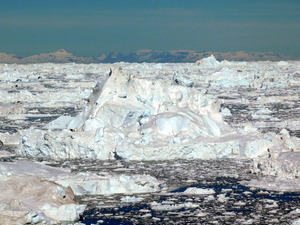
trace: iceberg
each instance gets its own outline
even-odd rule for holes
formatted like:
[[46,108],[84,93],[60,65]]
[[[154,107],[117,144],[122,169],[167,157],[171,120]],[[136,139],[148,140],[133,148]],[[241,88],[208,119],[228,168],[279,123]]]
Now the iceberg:
[[142,160],[198,159],[233,158],[253,158],[267,153],[267,149],[272,145],[269,140],[265,139],[258,133],[243,133],[232,128],[224,121],[220,112],[220,103],[213,95],[207,94],[200,88],[177,82],[172,74],[168,75],[152,74],[143,75],[143,71],[131,71],[131,65],[118,65],[113,68],[111,76],[105,81],[98,82],[90,96],[90,100],[81,113],[72,118],[63,116],[52,122],[43,129],[29,129],[22,133],[22,140],[17,152],[27,157],[37,157],[59,159],[73,158],[96,159],[106,160],[111,159]]

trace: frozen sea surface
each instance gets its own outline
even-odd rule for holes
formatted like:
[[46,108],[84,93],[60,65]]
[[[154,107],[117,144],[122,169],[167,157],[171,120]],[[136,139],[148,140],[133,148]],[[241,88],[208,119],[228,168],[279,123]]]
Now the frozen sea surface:
[[[290,224],[300,217],[300,190],[293,192],[267,191],[263,189],[244,186],[244,182],[253,179],[265,181],[276,178],[250,173],[250,161],[229,159],[205,160],[140,161],[125,161],[121,160],[109,161],[76,160],[52,161],[48,159],[47,165],[69,168],[75,172],[91,172],[99,175],[116,174],[147,174],[166,182],[167,188],[160,192],[128,195],[77,196],[79,203],[89,205],[79,221],[84,224]],[[220,102],[223,119],[234,128],[243,130],[249,125],[263,133],[272,132],[278,133],[285,128],[292,137],[300,137],[300,71],[300,62],[274,62],[231,63],[223,62],[216,65],[178,64],[120,64],[125,72],[138,76],[140,72],[147,77],[173,77],[176,84],[201,90],[205,93],[216,97]],[[36,65],[0,65],[0,133],[9,132],[4,137],[2,150],[13,152],[14,148],[6,145],[17,142],[10,135],[29,128],[41,128],[51,121],[61,116],[76,116],[84,107],[97,82],[104,81],[111,67],[116,65],[38,64]],[[18,160],[17,156],[1,158],[1,162]]]

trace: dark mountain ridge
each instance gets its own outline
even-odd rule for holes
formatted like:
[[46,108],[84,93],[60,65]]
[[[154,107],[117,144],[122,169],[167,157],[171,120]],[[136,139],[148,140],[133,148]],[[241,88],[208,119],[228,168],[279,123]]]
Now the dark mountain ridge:
[[223,52],[205,51],[203,52],[188,50],[160,51],[155,51],[146,49],[144,50],[139,50],[125,55],[121,53],[114,52],[108,55],[102,54],[101,56],[94,58],[77,56],[63,49],[50,53],[44,53],[27,57],[19,57],[15,55],[3,53],[0,53],[0,63],[16,63],[20,64],[43,63],[72,63],[70,62],[79,63],[105,63],[126,62],[135,63],[133,62],[142,63],[144,62],[149,63],[192,63],[212,55],[218,60],[239,61],[277,61],[296,60],[300,60],[300,57],[287,56],[269,52],[262,53],[256,52],[243,52],[245,51],[221,53]]

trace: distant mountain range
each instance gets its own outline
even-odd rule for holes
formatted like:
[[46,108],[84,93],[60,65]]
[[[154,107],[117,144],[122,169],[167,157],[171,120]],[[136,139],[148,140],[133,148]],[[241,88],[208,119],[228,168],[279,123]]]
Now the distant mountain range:
[[225,53],[209,51],[207,52],[203,52],[187,50],[161,51],[153,51],[148,49],[136,51],[126,55],[119,53],[112,53],[108,55],[102,55],[99,57],[91,58],[93,57],[85,57],[77,56],[63,49],[50,53],[44,53],[27,57],[19,57],[15,55],[3,53],[0,53],[0,63],[18,63],[22,64],[39,63],[68,63],[72,62],[79,63],[103,63],[126,62],[136,62],[140,63],[144,62],[153,63],[169,63],[192,62],[202,59],[211,55],[214,55],[217,60],[240,61],[263,61],[300,60],[300,57],[295,57],[282,55],[270,52],[263,53],[251,52],[245,52],[241,51],[237,52],[229,52]]

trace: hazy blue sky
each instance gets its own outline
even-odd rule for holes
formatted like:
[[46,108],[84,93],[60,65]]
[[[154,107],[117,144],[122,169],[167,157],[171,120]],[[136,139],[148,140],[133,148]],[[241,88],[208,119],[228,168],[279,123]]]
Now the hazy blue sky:
[[63,48],[78,55],[89,56],[97,56],[115,51],[126,53],[140,49],[167,50],[187,49],[202,51],[256,51],[260,52],[271,51],[279,53],[300,56],[300,0],[147,0],[14,0],[0,0],[0,51],[25,56],[46,52],[50,52]]

